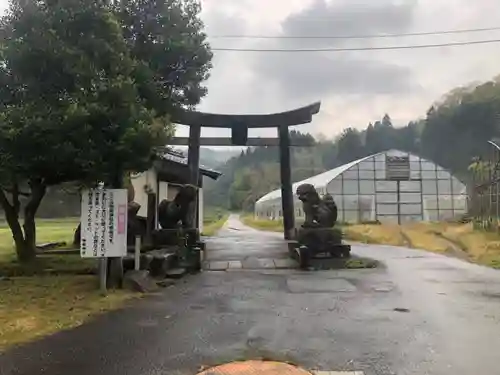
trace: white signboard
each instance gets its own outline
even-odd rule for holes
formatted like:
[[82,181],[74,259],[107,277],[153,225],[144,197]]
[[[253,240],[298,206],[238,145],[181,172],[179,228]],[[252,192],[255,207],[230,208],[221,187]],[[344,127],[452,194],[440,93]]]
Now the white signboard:
[[128,198],[126,189],[93,189],[82,192],[81,219],[81,257],[86,258],[117,257],[122,257],[126,255],[127,251],[127,214]]

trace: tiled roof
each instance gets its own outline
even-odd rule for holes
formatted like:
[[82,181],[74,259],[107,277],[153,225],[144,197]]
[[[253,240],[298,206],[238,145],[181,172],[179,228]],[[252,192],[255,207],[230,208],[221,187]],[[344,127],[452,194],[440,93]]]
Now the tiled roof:
[[[170,149],[166,149],[161,151],[160,156],[162,159],[170,161],[187,166],[188,162],[188,158],[181,152],[177,150]],[[216,179],[222,175],[222,173],[213,169],[207,167],[200,164],[200,171],[202,175],[209,177],[213,179]]]

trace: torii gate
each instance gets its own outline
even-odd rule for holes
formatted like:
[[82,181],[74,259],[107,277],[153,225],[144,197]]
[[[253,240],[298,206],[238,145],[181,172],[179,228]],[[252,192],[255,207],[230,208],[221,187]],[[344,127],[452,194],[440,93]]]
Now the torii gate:
[[[290,146],[301,146],[291,144],[288,127],[312,122],[312,117],[319,112],[321,103],[317,102],[307,106],[286,112],[271,114],[245,115],[213,114],[193,111],[181,110],[174,113],[170,120],[174,123],[190,126],[189,138],[174,137],[171,143],[173,145],[188,145],[188,161],[191,183],[197,184],[199,177],[199,166],[200,146],[279,146],[280,152],[280,164],[282,208],[284,227],[284,239],[289,240],[294,239],[295,231],[294,201],[293,196],[291,176]],[[201,127],[228,128],[232,131],[231,138],[201,138]],[[278,128],[278,138],[248,138],[248,128],[272,128]]]

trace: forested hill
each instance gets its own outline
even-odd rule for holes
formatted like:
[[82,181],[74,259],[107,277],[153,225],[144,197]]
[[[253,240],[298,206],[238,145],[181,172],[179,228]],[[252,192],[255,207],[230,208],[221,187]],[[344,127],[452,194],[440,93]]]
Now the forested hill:
[[[311,147],[292,147],[292,180],[298,181],[368,155],[394,148],[419,154],[454,172],[459,178],[466,179],[468,174],[468,168],[473,157],[485,155],[489,152],[487,141],[500,136],[500,81],[495,79],[484,84],[455,89],[433,105],[421,118],[402,127],[394,127],[389,114],[370,124],[362,131],[347,127],[335,141],[322,141],[314,139],[311,135],[291,131],[291,137],[309,142]],[[205,201],[209,205],[229,208],[235,210],[251,210],[256,200],[266,193],[280,186],[279,162],[278,149],[274,147],[251,148],[217,168],[225,174],[216,182],[207,184]]]

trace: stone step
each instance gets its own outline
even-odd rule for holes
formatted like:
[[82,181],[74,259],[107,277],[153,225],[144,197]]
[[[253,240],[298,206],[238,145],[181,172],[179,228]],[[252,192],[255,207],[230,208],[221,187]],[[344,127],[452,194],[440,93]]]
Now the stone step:
[[205,270],[214,271],[220,271],[244,269],[248,270],[265,269],[295,269],[298,267],[298,263],[292,259],[286,258],[281,259],[261,258],[250,257],[243,260],[226,260],[208,261],[204,262],[203,267]]

